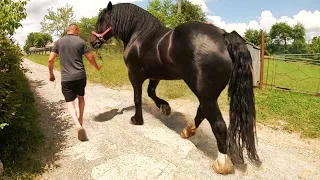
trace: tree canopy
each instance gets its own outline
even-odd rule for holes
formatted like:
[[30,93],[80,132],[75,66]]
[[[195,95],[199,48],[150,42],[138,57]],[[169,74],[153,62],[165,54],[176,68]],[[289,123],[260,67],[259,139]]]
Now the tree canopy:
[[147,10],[157,18],[166,26],[170,28],[173,28],[183,23],[190,21],[196,21],[205,22],[205,14],[202,10],[200,6],[192,4],[190,1],[186,0],[182,1],[181,14],[177,13],[178,9],[178,5],[174,3],[173,4],[171,0],[166,0],[162,1],[158,0],[152,0],[154,1],[150,1]]
[[75,16],[73,10],[73,6],[71,6],[68,4],[65,5],[67,6],[57,8],[57,10],[55,11],[51,8],[48,9],[48,14],[44,16],[43,20],[41,21],[42,31],[47,33],[55,35],[61,37],[66,34],[67,29],[68,25],[75,22]]
[[27,14],[24,6],[27,4],[27,1],[21,0],[16,1],[10,0],[1,0],[0,3],[0,10],[1,8],[0,15],[0,32],[4,34],[6,34],[13,35],[16,29],[17,29],[22,26],[20,22],[22,20],[26,18],[27,16]]

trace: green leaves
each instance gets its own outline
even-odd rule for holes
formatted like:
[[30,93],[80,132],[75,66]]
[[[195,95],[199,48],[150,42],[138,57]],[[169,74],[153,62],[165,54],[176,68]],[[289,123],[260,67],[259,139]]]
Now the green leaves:
[[181,13],[179,16],[177,13],[178,8],[177,4],[173,4],[170,0],[166,0],[162,1],[158,0],[154,0],[149,3],[147,10],[157,18],[166,26],[170,28],[173,28],[183,23],[190,21],[199,21],[204,22],[205,20],[205,14],[200,7],[200,6],[192,4],[192,3],[186,0],[182,1]]
[[313,53],[320,53],[320,36],[316,36],[318,37],[314,37],[312,40],[312,43],[310,47],[310,52]]
[[64,7],[59,7],[55,12],[52,8],[48,9],[48,14],[44,16],[43,20],[41,21],[42,31],[47,33],[55,35],[61,37],[66,34],[67,26],[75,21],[75,16],[73,10],[73,6],[71,6],[68,4]]
[[0,32],[4,34],[6,34],[13,35],[16,29],[17,29],[22,26],[20,22],[22,20],[26,18],[27,16],[27,14],[24,7],[27,3],[28,0],[21,0],[17,1],[9,0],[2,0],[0,3]]
[[286,44],[288,40],[290,40],[292,38],[293,30],[288,24],[284,22],[279,22],[281,23],[275,23],[272,27],[270,31],[270,35],[272,39],[278,43],[283,42]]
[[90,18],[82,18],[79,23],[78,26],[79,24],[80,32],[80,37],[86,41],[89,41],[91,36],[91,32],[95,29],[95,27],[97,20],[97,16]]
[[10,125],[6,123],[2,123],[1,125],[0,123],[0,129],[2,130],[4,127]]
[[45,47],[45,46],[48,42],[52,42],[53,40],[52,36],[50,34],[37,32],[32,32],[28,34],[24,47],[23,46],[24,51],[28,53],[30,47],[35,47],[39,48],[41,47]]
[[244,32],[244,37],[246,40],[247,41],[251,43],[252,43],[257,46],[261,44],[261,34],[259,30],[247,29],[245,33]]

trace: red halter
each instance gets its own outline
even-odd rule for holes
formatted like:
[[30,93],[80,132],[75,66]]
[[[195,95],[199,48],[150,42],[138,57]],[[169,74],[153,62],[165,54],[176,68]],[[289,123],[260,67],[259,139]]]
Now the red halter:
[[94,35],[102,41],[105,41],[103,37],[105,36],[103,35],[105,35],[110,31],[113,29],[110,27],[109,28],[105,30],[102,34],[98,34],[97,32],[93,31],[92,32],[93,36]]
[[253,79],[254,77],[253,69],[251,65],[249,65],[250,67],[250,69],[251,73]]

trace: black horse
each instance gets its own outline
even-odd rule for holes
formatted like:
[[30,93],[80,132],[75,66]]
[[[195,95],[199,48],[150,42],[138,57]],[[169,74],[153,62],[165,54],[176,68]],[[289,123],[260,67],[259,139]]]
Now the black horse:
[[[199,22],[191,22],[185,23],[173,29],[166,28],[160,21],[147,11],[133,4],[124,3],[113,5],[110,1],[107,8],[103,9],[99,15],[95,30],[91,38],[91,45],[96,49],[100,48],[103,42],[114,36],[122,40],[124,44],[124,61],[128,69],[129,78],[134,90],[135,115],[131,118],[131,122],[136,125],[144,124],[142,112],[142,84],[146,79],[150,79],[148,87],[148,94],[166,116],[172,111],[167,101],[157,97],[155,90],[160,80],[174,80],[183,79],[188,86],[197,97],[199,101],[199,105],[195,119],[195,124],[187,126],[181,133],[182,138],[187,138],[195,134],[196,129],[205,118],[209,121],[213,132],[216,138],[219,152],[218,157],[212,168],[218,173],[227,174],[233,170],[231,160],[235,163],[244,163],[243,151],[245,147],[250,160],[259,161],[255,146],[255,110],[252,73],[252,60],[244,39],[234,31],[230,33],[213,25]],[[229,82],[228,94],[230,98],[230,124],[228,129],[218,106],[217,99]]]

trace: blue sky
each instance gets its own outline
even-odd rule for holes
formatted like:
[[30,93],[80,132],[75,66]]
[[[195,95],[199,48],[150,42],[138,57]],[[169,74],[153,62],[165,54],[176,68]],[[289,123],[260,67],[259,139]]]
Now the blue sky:
[[[262,11],[267,10],[271,11],[274,17],[279,18],[282,16],[287,16],[291,17],[297,14],[302,10],[312,11],[312,12],[316,10],[320,10],[320,0],[265,0],[267,1],[261,0],[205,0],[207,6],[210,11],[208,15],[220,16],[226,23],[233,23],[248,22],[252,20],[256,19],[260,16]],[[148,0],[143,0],[143,2],[136,2],[134,3],[145,9],[148,5]],[[177,2],[174,0],[172,0],[172,2]]]
[[299,11],[304,10],[314,11],[320,9],[320,0],[265,0],[267,1],[259,0],[219,0],[211,2],[207,4],[213,15],[219,16],[228,23],[241,22],[248,22],[260,16],[261,12],[265,10],[271,11],[275,18],[279,18],[282,16],[288,16],[290,17],[299,13]]

